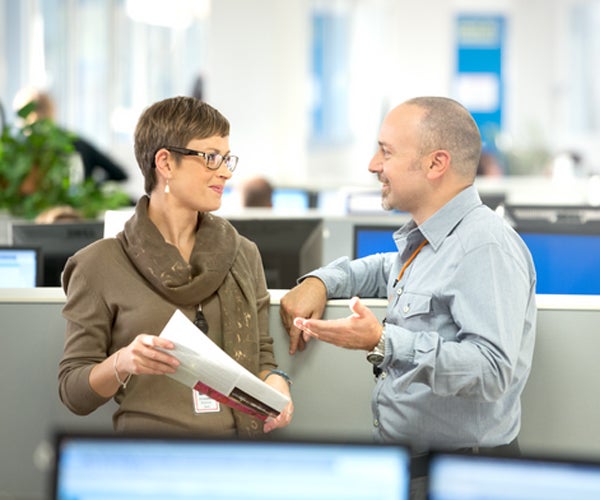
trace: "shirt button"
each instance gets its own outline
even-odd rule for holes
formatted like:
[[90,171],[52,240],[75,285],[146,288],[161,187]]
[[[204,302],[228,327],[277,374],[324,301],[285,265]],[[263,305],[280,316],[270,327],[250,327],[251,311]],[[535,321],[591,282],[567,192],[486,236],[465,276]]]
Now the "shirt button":
[[407,305],[406,304],[403,308],[403,312],[406,313],[408,313],[410,309],[411,308]]
[[379,422],[376,418],[373,422],[373,424],[376,428],[377,427],[379,426]]
[[402,295],[403,291],[402,286],[401,288],[400,286],[396,292],[398,296]]
[[380,375],[381,379],[385,379],[387,376],[387,374],[384,370]]

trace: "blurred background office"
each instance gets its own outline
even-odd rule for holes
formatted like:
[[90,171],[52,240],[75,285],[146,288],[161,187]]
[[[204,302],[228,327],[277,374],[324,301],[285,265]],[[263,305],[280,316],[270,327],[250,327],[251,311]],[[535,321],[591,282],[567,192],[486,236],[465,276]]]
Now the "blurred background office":
[[[482,184],[552,177],[553,156],[575,150],[580,161],[573,177],[588,178],[600,172],[600,69],[600,0],[424,0],[420,2],[389,0],[173,0],[169,2],[142,0],[0,0],[0,96],[6,122],[15,122],[10,104],[20,87],[33,86],[50,91],[57,101],[58,123],[89,138],[128,169],[127,189],[134,199],[140,194],[138,174],[132,151],[132,129],[143,107],[167,96],[196,93],[198,81],[203,98],[222,111],[234,124],[230,143],[240,157],[240,174],[267,176],[276,186],[339,190],[343,186],[377,186],[375,178],[366,172],[383,114],[393,105],[415,95],[436,94],[458,98],[473,112],[481,128],[487,148],[502,160],[503,178],[481,179]],[[558,197],[578,204],[588,195],[586,182],[575,179],[572,191],[563,179]]]
[[[379,250],[379,237],[392,244],[390,233],[406,220],[406,214],[382,213],[379,183],[366,169],[373,154],[381,118],[393,106],[413,96],[431,94],[455,97],[469,108],[481,128],[486,150],[496,162],[492,174],[478,176],[476,183],[490,207],[508,198],[507,212],[538,256],[547,246],[556,250],[549,259],[535,261],[540,271],[538,335],[534,367],[523,401],[523,424],[520,440],[523,450],[600,455],[600,401],[594,397],[600,378],[598,326],[600,314],[600,208],[574,214],[569,210],[539,210],[535,204],[600,204],[600,0],[164,0],[0,0],[0,122],[13,125],[18,121],[11,103],[19,90],[29,86],[49,91],[56,102],[56,123],[92,141],[128,171],[124,186],[132,200],[140,196],[140,176],[133,154],[132,134],[139,114],[147,105],[175,94],[199,95],[226,115],[232,123],[230,146],[241,161],[222,204],[239,231],[258,241],[271,289],[290,287],[298,275],[343,254],[358,256]],[[4,360],[0,364],[0,399],[4,401],[1,432],[0,498],[45,499],[42,472],[50,459],[46,440],[58,426],[110,428],[110,411],[81,418],[69,414],[57,399],[54,381],[64,335],[64,321],[60,313],[65,298],[55,282],[17,293],[0,289]],[[372,381],[363,353],[338,350],[313,342],[310,358],[289,358],[275,293],[271,308],[271,326],[281,367],[293,375],[297,408],[290,436],[368,437],[372,423],[369,403]],[[43,274],[80,247],[107,234],[114,235],[123,225],[122,212],[109,211],[105,220],[37,225],[18,222],[3,234],[4,207],[0,207],[0,243],[40,247],[39,231],[55,230],[43,252],[53,260]],[[260,175],[273,185],[272,209],[243,208],[238,194],[244,181]],[[37,368],[31,377],[18,377],[24,358]],[[347,316],[347,303],[331,305],[332,317]],[[334,363],[337,369],[323,380],[321,367]],[[305,207],[314,207],[322,213],[301,213]],[[374,304],[383,319],[384,301]],[[349,390],[332,401],[331,392]],[[108,224],[111,214],[118,224]]]

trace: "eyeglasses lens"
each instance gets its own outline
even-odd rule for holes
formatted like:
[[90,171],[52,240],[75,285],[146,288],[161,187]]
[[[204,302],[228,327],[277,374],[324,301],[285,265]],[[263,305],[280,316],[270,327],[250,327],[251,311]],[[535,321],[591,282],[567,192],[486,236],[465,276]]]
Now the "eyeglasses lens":
[[207,154],[205,157],[207,168],[214,170],[218,169],[221,164],[223,160],[222,156],[218,154]]
[[237,165],[238,159],[236,156],[229,156],[225,158],[227,167],[229,171],[233,172],[235,169]]

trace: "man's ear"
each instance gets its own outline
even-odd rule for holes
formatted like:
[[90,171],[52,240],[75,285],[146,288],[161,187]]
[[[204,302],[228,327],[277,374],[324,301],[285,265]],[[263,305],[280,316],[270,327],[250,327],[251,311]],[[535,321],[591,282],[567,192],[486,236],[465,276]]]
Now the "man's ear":
[[427,175],[429,179],[433,180],[439,178],[445,174],[445,172],[449,170],[451,161],[451,157],[449,152],[445,150],[436,150],[428,155],[428,168]]

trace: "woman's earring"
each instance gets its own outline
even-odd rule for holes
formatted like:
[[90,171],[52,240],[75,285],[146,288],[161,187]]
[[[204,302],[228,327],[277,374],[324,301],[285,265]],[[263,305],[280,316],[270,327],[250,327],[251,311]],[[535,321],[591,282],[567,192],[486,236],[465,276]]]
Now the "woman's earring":
[[164,193],[166,194],[170,193],[169,180],[170,179],[166,179],[166,184],[164,189]]

